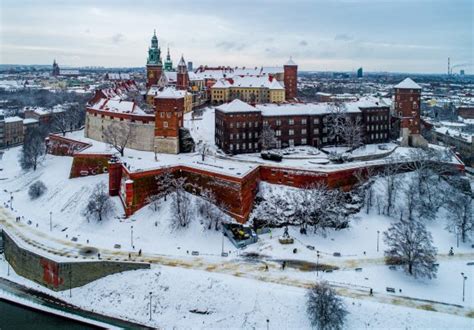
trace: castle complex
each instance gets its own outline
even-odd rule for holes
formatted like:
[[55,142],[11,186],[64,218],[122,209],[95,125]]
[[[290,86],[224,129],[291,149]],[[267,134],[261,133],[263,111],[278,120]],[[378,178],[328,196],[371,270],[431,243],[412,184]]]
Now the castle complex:
[[[291,58],[283,67],[240,68],[199,66],[195,71],[189,71],[183,55],[175,69],[168,51],[164,66],[161,57],[161,51],[156,33],[152,37],[146,65],[146,90],[144,94],[146,106],[141,105],[126,96],[140,89],[133,81],[114,82],[116,87],[97,91],[86,112],[85,137],[106,143],[104,132],[112,126],[121,128],[131,135],[126,148],[153,152],[155,156],[152,169],[133,171],[111,152],[100,154],[87,152],[87,141],[78,142],[56,137],[50,139],[52,152],[69,153],[71,149],[74,159],[71,177],[109,172],[109,194],[121,196],[127,216],[147,204],[147,197],[163,188],[156,185],[155,177],[167,170],[173,175],[187,178],[194,186],[192,193],[199,194],[202,189],[209,189],[215,193],[216,199],[229,206],[227,212],[240,222],[245,222],[249,215],[257,192],[259,181],[303,187],[311,183],[323,182],[332,187],[350,187],[355,181],[354,172],[358,170],[357,166],[348,170],[315,170],[311,165],[307,168],[296,165],[281,166],[265,163],[241,164],[233,159],[234,154],[261,152],[264,147],[261,140],[262,130],[268,128],[274,132],[275,144],[273,148],[280,148],[309,145],[318,148],[333,145],[345,145],[346,137],[331,133],[330,121],[334,108],[339,107],[343,125],[357,123],[361,140],[356,144],[384,143],[390,141],[391,117],[396,116],[400,121],[401,146],[422,146],[426,145],[420,134],[420,86],[408,78],[394,87],[395,100],[376,97],[365,97],[336,104],[332,102],[306,103],[300,102],[297,97],[297,66]],[[185,114],[204,104],[214,104],[215,146],[220,149],[219,164],[208,164],[196,153],[175,156],[159,157],[164,154],[178,155],[181,150]]]

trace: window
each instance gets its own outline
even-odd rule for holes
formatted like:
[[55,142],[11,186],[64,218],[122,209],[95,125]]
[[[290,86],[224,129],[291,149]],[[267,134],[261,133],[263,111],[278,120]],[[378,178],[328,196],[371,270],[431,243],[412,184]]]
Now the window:
[[236,128],[240,128],[240,122],[237,122],[236,124]]
[[301,132],[301,134],[305,135],[306,133],[307,135],[307,130],[306,129],[302,129]]
[[163,127],[166,128],[168,128],[168,122],[166,121],[163,122]]
[[239,150],[240,149],[240,145],[238,144],[236,144],[236,150]]
[[229,127],[232,128],[233,128],[233,123],[230,123]]
[[254,148],[257,149],[258,149],[258,143],[255,142],[254,144]]
[[167,118],[171,118],[171,114],[169,111],[166,115]]
[[289,119],[289,125],[294,125],[294,120],[293,119]]
[[165,117],[165,113],[164,112],[160,112],[160,117],[163,118]]
[[254,125],[255,128],[258,128],[258,122],[255,122]]
[[327,137],[323,137],[322,139],[323,143],[326,143],[327,141]]
[[268,125],[268,121],[266,120],[264,120],[263,123],[264,126],[267,126]]
[[276,124],[277,126],[281,126],[281,120],[276,120]]
[[236,135],[236,139],[239,139],[240,137],[238,132]]
[[230,140],[233,140],[233,134],[230,134]]
[[246,128],[246,122],[243,122],[242,125],[243,128]]
[[289,134],[290,136],[294,135],[294,130],[292,129],[289,130]]
[[234,147],[233,144],[230,144],[230,150],[232,151]]
[[307,144],[307,139],[306,138],[302,138],[301,140],[301,144]]
[[289,139],[289,146],[292,147],[294,146],[294,140],[293,139]]
[[308,119],[304,118],[302,119],[301,120],[301,124],[306,125],[307,124],[307,120]]
[[242,139],[246,139],[246,133],[244,133],[246,132],[242,133]]
[[313,121],[314,124],[319,124],[319,118],[314,118]]
[[281,130],[276,130],[275,133],[276,136],[281,136]]
[[317,128],[313,129],[313,134],[319,134],[319,130],[320,129]]

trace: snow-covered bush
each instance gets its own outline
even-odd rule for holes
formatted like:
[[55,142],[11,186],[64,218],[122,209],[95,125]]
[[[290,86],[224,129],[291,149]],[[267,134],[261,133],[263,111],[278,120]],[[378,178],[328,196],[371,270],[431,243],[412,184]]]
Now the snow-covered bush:
[[47,188],[43,182],[39,180],[35,182],[29,187],[28,193],[31,200],[36,199],[43,195],[46,192]]
[[307,291],[307,312],[312,325],[319,329],[342,329],[344,324],[345,318],[348,313],[341,298],[337,296],[335,291],[331,288],[327,282],[324,281],[314,285]]

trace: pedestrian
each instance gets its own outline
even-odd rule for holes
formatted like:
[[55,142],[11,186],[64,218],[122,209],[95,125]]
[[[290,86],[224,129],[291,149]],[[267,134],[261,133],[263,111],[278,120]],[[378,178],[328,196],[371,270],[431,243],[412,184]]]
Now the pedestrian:
[[98,259],[102,258],[101,257],[100,253],[98,253]]
[[268,271],[269,269],[268,264],[265,264],[265,271]]
[[283,261],[282,266],[282,270],[284,270],[286,266],[286,261]]
[[449,256],[453,256],[454,255],[453,248],[452,246],[449,251]]
[[142,252],[142,250],[140,248],[138,255],[141,256]]
[[129,259],[131,259],[131,253],[128,254]]
[[373,296],[373,290],[374,289],[370,288],[370,294],[369,292],[370,296]]

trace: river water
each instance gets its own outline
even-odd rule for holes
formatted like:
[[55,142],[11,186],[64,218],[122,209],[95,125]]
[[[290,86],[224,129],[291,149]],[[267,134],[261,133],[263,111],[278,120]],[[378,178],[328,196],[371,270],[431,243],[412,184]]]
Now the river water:
[[26,329],[40,329],[44,330],[61,329],[100,329],[83,323],[58,316],[38,311],[2,300],[0,300],[0,329],[13,329],[17,330]]

